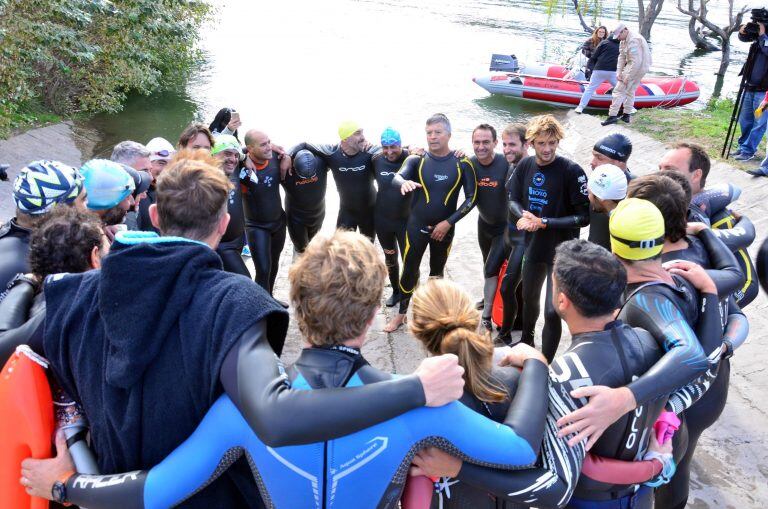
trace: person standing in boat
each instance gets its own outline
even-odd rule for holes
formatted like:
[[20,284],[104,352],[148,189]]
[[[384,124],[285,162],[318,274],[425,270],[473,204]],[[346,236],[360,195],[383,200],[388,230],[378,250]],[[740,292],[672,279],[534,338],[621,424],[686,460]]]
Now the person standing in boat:
[[619,56],[619,49],[620,45],[619,40],[613,37],[609,37],[601,42],[592,53],[586,67],[590,74],[589,83],[583,93],[579,104],[575,110],[576,113],[581,114],[588,105],[590,100],[599,86],[606,81],[610,82],[614,88],[617,83],[617,67]]
[[614,89],[612,103],[609,110],[609,116],[601,125],[608,125],[616,123],[619,119],[618,115],[619,109],[623,106],[622,120],[629,123],[632,115],[636,112],[634,105],[636,89],[652,64],[651,54],[647,42],[642,35],[630,31],[624,24],[620,23],[613,32],[613,38],[620,40],[617,68],[617,84]]
[[[602,41],[606,40],[608,34],[606,26],[600,26],[595,28],[592,34],[582,45],[581,52],[586,58],[589,61],[596,49]],[[592,70],[592,69],[589,65],[585,65],[585,75],[589,80]]]

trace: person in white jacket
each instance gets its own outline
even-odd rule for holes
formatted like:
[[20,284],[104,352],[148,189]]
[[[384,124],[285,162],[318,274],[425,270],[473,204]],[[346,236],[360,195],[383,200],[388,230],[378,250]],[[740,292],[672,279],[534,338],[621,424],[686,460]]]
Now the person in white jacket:
[[636,88],[640,85],[641,80],[650,68],[652,62],[650,50],[646,41],[642,35],[632,32],[621,22],[612,33],[613,37],[620,41],[619,55],[617,69],[617,84],[613,90],[613,96],[608,118],[601,125],[615,124],[619,119],[618,115],[619,109],[623,106],[624,110],[621,119],[626,122],[630,122],[632,114],[636,112],[634,105]]

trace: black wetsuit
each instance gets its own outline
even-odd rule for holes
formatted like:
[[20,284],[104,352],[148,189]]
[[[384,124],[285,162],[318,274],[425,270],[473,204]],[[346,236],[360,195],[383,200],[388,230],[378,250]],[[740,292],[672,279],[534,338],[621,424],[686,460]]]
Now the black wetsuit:
[[521,283],[522,275],[522,267],[525,250],[525,232],[517,229],[516,224],[518,217],[512,214],[508,207],[509,193],[512,183],[515,178],[514,173],[517,167],[511,164],[509,174],[505,186],[507,193],[507,226],[505,238],[509,252],[507,260],[507,264],[500,288],[500,292],[503,302],[503,317],[501,329],[499,334],[501,338],[507,341],[511,340],[510,333],[513,329],[522,329],[523,304],[522,287]]
[[392,185],[392,181],[405,160],[409,155],[407,150],[403,150],[400,156],[394,161],[390,161],[381,153],[375,155],[372,160],[377,186],[377,191],[374,217],[376,234],[385,256],[385,260],[391,285],[394,293],[399,293],[399,277],[398,248],[401,256],[405,249],[405,235],[406,225],[411,207],[412,197],[410,193],[404,196],[399,189]]
[[[759,291],[754,264],[747,250],[756,237],[754,225],[748,217],[742,216],[737,220],[730,209],[724,206],[715,206],[703,208],[691,203],[688,210],[688,222],[702,222],[710,226],[716,234],[735,255],[746,278],[744,284],[734,294],[737,303],[742,309],[755,299]],[[707,193],[706,189],[701,193]]]
[[43,332],[43,325],[45,317],[45,301],[42,293],[36,293],[37,285],[22,277],[15,280],[10,284],[5,296],[0,302],[0,365],[4,365],[13,354],[18,346],[26,344],[38,354],[42,354]]
[[216,251],[222,260],[223,266],[226,271],[243,275],[250,278],[250,273],[242,257],[242,252],[244,245],[245,231],[242,192],[240,181],[241,175],[247,178],[246,171],[243,167],[237,167],[229,178],[233,186],[229,193],[227,204],[227,209],[230,216],[230,221]]
[[322,226],[325,215],[325,197],[327,185],[327,167],[323,164],[316,164],[316,174],[308,178],[300,178],[295,170],[291,174],[287,175],[282,183],[285,190],[285,207],[288,233],[297,253],[302,253],[311,239],[315,236]]
[[340,207],[336,227],[353,230],[358,229],[363,234],[373,240],[375,232],[374,225],[374,208],[376,197],[376,190],[374,186],[374,171],[372,163],[372,156],[380,151],[380,147],[373,147],[367,151],[360,152],[351,156],[344,153],[340,144],[330,145],[314,145],[307,143],[301,143],[290,150],[292,158],[299,150],[304,149],[308,150],[321,159],[332,172],[340,201]]
[[0,293],[4,291],[9,282],[19,273],[28,273],[30,270],[27,258],[29,250],[29,239],[31,235],[31,230],[22,227],[18,225],[14,217],[0,228]]
[[[590,206],[590,216],[588,240],[605,248],[606,250],[611,251],[609,225],[610,214],[603,212],[596,212]],[[628,169],[624,170],[628,183],[635,178]]]
[[246,234],[256,274],[255,281],[271,294],[273,290],[279,266],[280,255],[285,244],[286,232],[286,217],[282,207],[280,192],[280,169],[277,155],[273,155],[264,168],[241,173],[240,180],[242,192]]
[[[459,159],[452,153],[443,157],[437,157],[428,153],[423,156],[409,156],[398,173],[392,180],[393,187],[399,190],[405,180],[411,180],[422,185],[414,191],[413,203],[407,224],[405,247],[403,254],[403,268],[399,284],[400,290],[404,297],[400,301],[400,313],[404,314],[408,308],[410,298],[419,280],[419,267],[426,248],[430,247],[430,277],[442,277],[455,231],[455,224],[474,207],[477,188],[476,174],[472,163],[466,158]],[[444,220],[448,221],[452,226],[441,242],[431,238],[432,228]],[[459,188],[463,188],[465,200],[457,209]]]
[[554,357],[561,337],[561,322],[552,305],[552,271],[555,249],[560,243],[578,237],[580,228],[589,224],[589,206],[586,175],[579,165],[561,156],[557,156],[553,162],[545,166],[539,166],[533,156],[521,160],[514,173],[515,177],[510,186],[510,212],[519,219],[525,210],[548,221],[547,227],[526,234],[526,249],[524,257],[522,278],[524,307],[522,341],[533,346],[535,325],[539,315],[541,290],[546,278],[545,322],[542,334],[542,352],[550,362]]
[[479,213],[478,218],[478,240],[484,263],[484,276],[485,280],[484,297],[485,306],[482,318],[490,319],[500,269],[509,252],[505,237],[505,233],[507,226],[507,194],[505,186],[509,172],[509,165],[503,155],[495,153],[491,163],[486,166],[479,162],[476,156],[471,157],[470,161],[475,168],[477,176],[477,208]]
[[[487,442],[492,437],[471,436],[473,426],[487,422],[457,402],[437,409],[411,413],[365,432],[382,434],[370,440],[364,435],[287,450],[269,448],[264,455],[264,447],[247,436],[253,432],[239,425],[238,416],[227,410],[216,425],[206,422],[217,409],[213,408],[193,436],[162,464],[148,472],[115,475],[123,479],[119,486],[93,486],[105,477],[78,476],[67,482],[70,501],[95,508],[119,506],[129,509],[144,509],[149,504],[177,499],[192,490],[206,478],[180,464],[198,451],[210,479],[220,475],[221,467],[210,473],[216,462],[244,452],[249,456],[263,496],[270,508],[292,498],[315,505],[294,505],[290,507],[354,507],[397,507],[411,459],[420,448],[432,445],[458,453],[464,451],[450,439],[459,436],[465,444]],[[525,451],[520,454],[510,450],[508,456],[521,458],[517,464],[510,463],[509,468],[524,468],[526,461],[534,460],[540,446],[546,413],[547,367],[535,360],[528,360],[519,378],[517,394],[506,408],[501,420],[510,429],[499,432],[496,437],[511,435],[504,447]],[[338,347],[305,349],[287,374],[294,385],[304,387],[307,394],[313,396],[317,390],[347,386],[376,385],[388,384],[392,376],[372,368],[354,348]],[[331,415],[349,412],[345,406],[330,406],[322,412]],[[438,420],[457,417],[465,426],[457,429]],[[219,432],[227,443],[209,448],[208,443],[216,440],[209,434]],[[186,471],[175,477],[169,471],[174,464]],[[176,494],[167,496],[177,486],[163,486],[168,481],[184,488]],[[288,496],[284,491],[291,488],[298,490],[295,497]],[[314,421],[310,414],[305,414],[297,419]],[[448,435],[439,429],[447,425],[450,430]],[[326,470],[335,475],[326,480]],[[271,466],[273,471],[259,470]],[[353,456],[344,454],[351,449]],[[430,428],[436,435],[429,436]],[[479,456],[478,461],[489,461]]]
[[[704,431],[717,421],[723,410],[727,399],[730,374],[730,362],[728,358],[722,358],[719,363],[714,380],[704,380],[701,388],[692,387],[693,395],[700,396],[698,400],[685,410],[681,418],[687,432],[687,447],[678,446],[678,452],[685,453],[678,462],[677,471],[669,483],[659,488],[656,493],[656,502],[658,507],[682,508],[687,504],[691,464],[698,440]],[[667,252],[662,255],[663,261],[682,260],[692,261],[708,269],[728,264],[735,265],[736,261],[725,245],[719,241],[712,230],[704,230],[696,237],[690,236],[686,238],[689,248]],[[730,295],[720,302],[720,313],[723,318],[721,330],[725,327],[724,341],[730,341],[735,337],[738,344],[731,344],[731,348],[737,348],[746,337],[748,326],[746,319],[736,304],[734,296]],[[716,342],[714,346],[719,348],[721,342]],[[698,395],[698,391],[707,391],[702,395]],[[712,351],[704,350],[709,355]],[[730,255],[731,261],[726,261]]]

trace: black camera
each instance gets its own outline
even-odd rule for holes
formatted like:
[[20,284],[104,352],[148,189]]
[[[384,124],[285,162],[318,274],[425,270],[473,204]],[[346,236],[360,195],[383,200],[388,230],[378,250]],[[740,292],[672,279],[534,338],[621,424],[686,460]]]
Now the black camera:
[[751,21],[744,26],[744,33],[743,38],[747,40],[744,42],[749,42],[757,40],[759,36],[759,29],[758,22],[764,25],[768,25],[768,10],[764,8],[751,9]]

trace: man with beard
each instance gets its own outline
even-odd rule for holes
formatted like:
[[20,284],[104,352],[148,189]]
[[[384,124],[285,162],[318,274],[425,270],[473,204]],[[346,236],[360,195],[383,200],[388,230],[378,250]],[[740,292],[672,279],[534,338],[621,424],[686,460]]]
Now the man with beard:
[[234,273],[243,275],[250,278],[250,273],[241,256],[244,245],[245,229],[241,187],[239,183],[239,178],[244,171],[241,166],[243,153],[239,142],[233,135],[221,134],[217,137],[211,153],[218,161],[225,174],[233,185],[229,192],[227,203],[227,209],[230,216],[230,221],[216,250],[223,263],[224,270]]
[[122,224],[127,213],[134,204],[135,200],[132,193],[135,189],[135,183],[133,179],[119,163],[103,159],[94,159],[85,163],[80,170],[85,180],[85,187],[88,197],[88,209],[93,211],[100,217],[105,228]]

